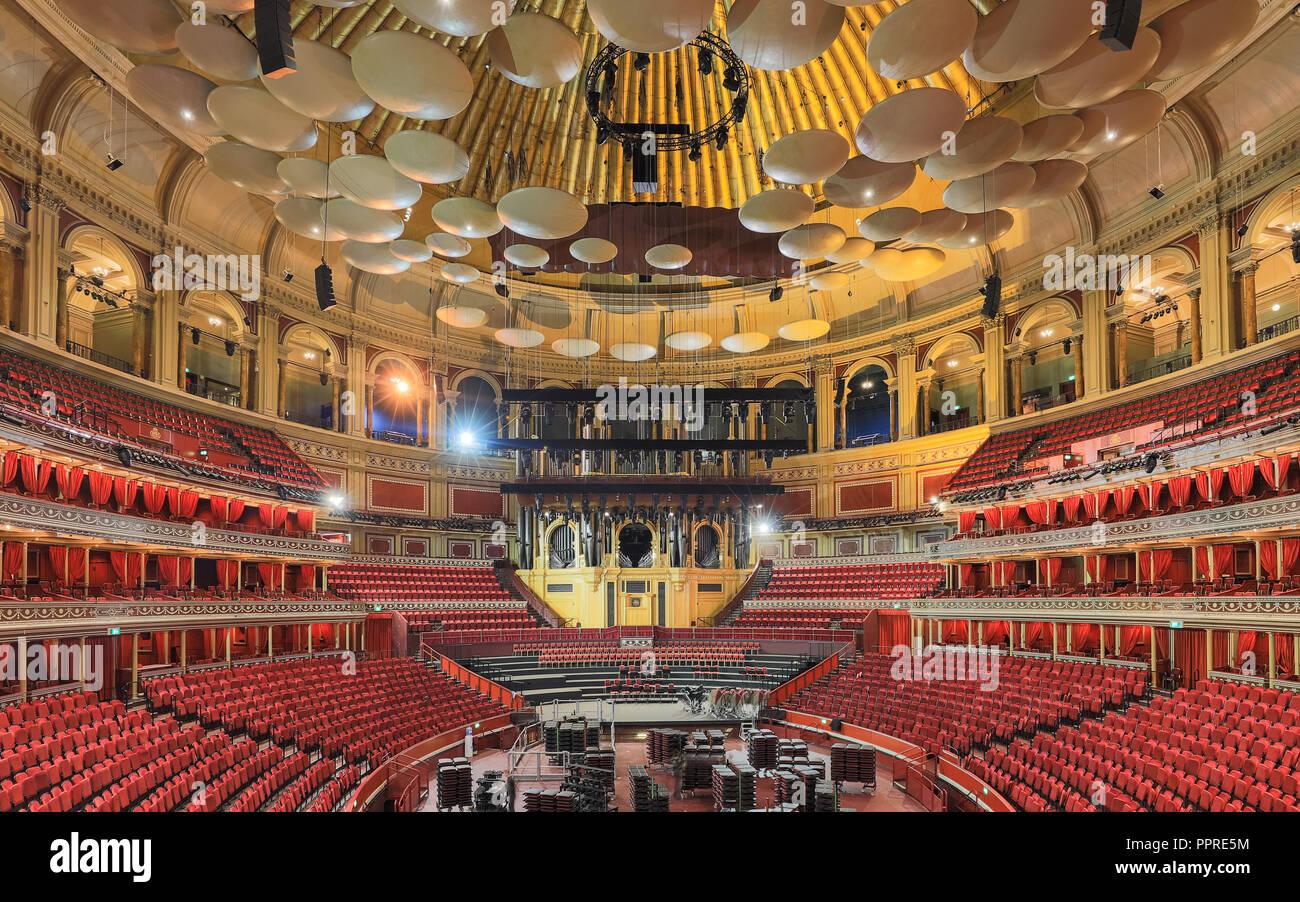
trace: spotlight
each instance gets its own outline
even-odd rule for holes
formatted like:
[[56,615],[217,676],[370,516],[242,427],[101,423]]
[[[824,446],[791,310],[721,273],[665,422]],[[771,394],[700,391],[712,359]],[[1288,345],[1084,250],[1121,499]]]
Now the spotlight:
[[1148,192],[1154,199],[1159,200],[1163,199],[1166,196],[1162,186],[1155,186]]
[[725,149],[729,136],[728,130],[724,128],[725,129],[720,130],[716,138],[715,143],[716,149],[719,151]]
[[781,285],[779,283],[774,284],[769,294],[769,301],[774,302],[780,301],[783,296],[784,291]]
[[1291,255],[1294,263],[1300,264],[1300,231],[1292,231],[1291,246]]
[[106,165],[109,171],[115,171],[121,168],[124,164],[122,160],[114,156],[110,153],[108,156]]
[[1243,223],[1237,228],[1236,233],[1238,237],[1245,237],[1249,230],[1249,223]]
[[342,507],[345,501],[344,496],[337,494],[329,495],[328,501],[332,510],[336,510]]
[[694,162],[698,162],[702,158],[702,154],[700,146],[698,142],[691,142],[690,146],[690,150],[688,154],[688,159]]
[[507,285],[503,283],[494,284],[494,290],[497,295],[504,299],[509,299],[509,291]]
[[327,374],[323,372],[318,375],[320,385],[324,386],[328,385],[329,380]]
[[722,84],[724,88],[732,92],[737,91],[740,87],[739,73],[733,67],[726,70]]
[[596,136],[596,142],[598,146],[603,146],[609,140],[610,134],[610,129],[606,124],[601,123],[597,125]]
[[646,53],[637,53],[634,58],[634,62],[633,66],[635,71],[640,72],[644,72],[650,67],[650,56]]
[[707,76],[712,74],[713,68],[713,56],[711,52],[706,49],[700,49],[698,60],[698,70],[701,75]]
[[1066,338],[1063,342],[1063,346],[1064,354],[1069,355],[1072,349],[1072,342],[1070,338]]
[[587,92],[587,101],[589,108],[593,109],[599,106],[600,96],[598,91],[594,90]]
[[477,444],[475,434],[469,430],[461,430],[457,437],[457,445],[461,451],[466,452],[473,450]]
[[252,319],[248,316],[243,316],[243,322],[246,327],[251,328],[252,326]]
[[25,193],[19,200],[19,206],[22,211],[26,213],[31,211],[32,207],[30,200]]
[[288,269],[284,269],[282,276],[284,283],[290,283],[293,281],[295,273]]
[[225,341],[225,352],[228,357],[233,357],[237,349],[236,342],[229,340]]
[[1028,355],[1028,359],[1031,366],[1035,366],[1037,362],[1037,351],[1030,351]]
[[315,269],[315,276],[316,292],[319,309],[323,312],[329,311],[338,305],[335,296],[331,270],[322,257],[322,263]]
[[201,334],[199,328],[191,328],[191,334],[192,344],[197,345],[200,343]]

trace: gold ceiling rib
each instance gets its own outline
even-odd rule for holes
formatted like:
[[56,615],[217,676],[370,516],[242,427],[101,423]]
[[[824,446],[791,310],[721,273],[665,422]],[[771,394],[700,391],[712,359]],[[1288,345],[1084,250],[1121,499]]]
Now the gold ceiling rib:
[[[687,160],[686,151],[661,155],[661,188],[656,196],[633,194],[630,166],[616,143],[597,146],[585,99],[585,69],[605,42],[587,18],[585,0],[544,0],[516,5],[557,18],[577,34],[584,56],[584,73],[558,88],[532,89],[515,84],[491,67],[485,36],[462,38],[429,32],[409,20],[385,0],[344,8],[322,8],[307,0],[294,0],[292,15],[296,37],[323,41],[350,53],[360,40],[379,29],[413,31],[429,35],[461,56],[475,80],[475,94],[466,111],[447,121],[411,120],[378,107],[354,128],[378,149],[396,132],[421,127],[457,141],[469,154],[472,168],[462,182],[433,189],[436,195],[463,194],[494,202],[513,188],[540,184],[569,191],[590,204],[637,200],[674,201],[690,205],[736,207],[772,183],[760,172],[761,153],[786,133],[809,128],[832,128],[851,142],[859,119],[872,105],[907,88],[928,84],[953,90],[974,106],[990,88],[967,75],[959,60],[936,74],[900,86],[877,75],[867,63],[865,48],[872,29],[901,2],[895,0],[849,8],[841,36],[824,56],[798,69],[781,72],[751,71],[751,98],[745,123],[721,153],[709,147],[698,164]],[[721,70],[706,79],[698,73],[693,49],[659,55],[645,80],[633,74],[629,55],[621,67],[614,110],[623,121],[688,122],[700,127],[721,117]],[[723,37],[729,0],[719,0],[712,28]],[[248,37],[254,34],[253,15],[238,16],[236,24]],[[994,0],[971,0],[984,13]],[[507,153],[513,156],[516,167],[507,166]]]

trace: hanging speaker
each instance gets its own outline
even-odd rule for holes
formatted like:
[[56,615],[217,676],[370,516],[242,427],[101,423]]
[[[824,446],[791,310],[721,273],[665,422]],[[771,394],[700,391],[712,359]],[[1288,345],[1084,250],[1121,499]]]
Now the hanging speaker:
[[265,77],[275,79],[297,70],[294,54],[292,25],[290,18],[290,0],[255,0],[255,22],[256,40],[262,73]]
[[1106,4],[1106,16],[1105,23],[1099,34],[1100,41],[1112,51],[1121,52],[1133,49],[1143,9],[1141,0],[1109,0]]
[[323,261],[315,270],[315,276],[316,292],[319,309],[323,312],[330,310],[337,306],[332,279],[332,272],[329,266]]

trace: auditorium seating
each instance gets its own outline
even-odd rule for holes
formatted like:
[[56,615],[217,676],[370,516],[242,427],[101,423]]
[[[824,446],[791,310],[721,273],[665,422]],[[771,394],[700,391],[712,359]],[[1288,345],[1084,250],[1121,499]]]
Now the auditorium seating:
[[832,628],[832,624],[839,624],[842,629],[859,629],[863,620],[870,614],[868,610],[857,608],[810,608],[788,607],[762,609],[742,607],[741,611],[727,624],[731,626],[777,629],[784,628]]
[[887,600],[925,597],[939,590],[943,586],[944,572],[942,566],[926,563],[888,564],[812,565],[774,568],[769,584],[751,600],[757,601],[776,600],[857,600],[872,599]]
[[[157,455],[159,464],[183,463],[188,472],[272,488],[277,483],[291,490],[315,491],[328,487],[322,478],[270,430],[246,426],[142,396],[21,355],[7,349],[0,349],[0,404],[9,404],[30,414],[42,416],[43,392],[53,392],[56,402],[55,419],[119,442],[145,462],[157,449],[135,440],[144,426],[172,434],[176,461],[166,460],[167,455]],[[194,458],[200,448],[210,453],[207,462]]]
[[671,666],[735,666],[744,663],[748,656],[758,651],[759,643],[720,642],[707,644],[701,643],[662,644],[647,648],[622,648],[612,643],[520,643],[513,649],[516,655],[536,656],[541,666],[554,668],[617,667],[638,666],[652,660],[656,667]]
[[392,601],[417,602],[453,606],[460,604],[514,603],[512,599],[498,581],[491,567],[467,567],[344,563],[330,568],[329,573],[330,586],[342,597],[358,599],[368,604]]
[[400,611],[410,629],[417,632],[434,631],[452,632],[456,631],[498,629],[520,629],[538,627],[538,620],[525,608],[496,608],[488,610],[455,608],[438,608],[437,610],[421,611]]
[[[944,494],[956,502],[996,496],[995,485],[1004,482],[1046,476],[1049,470],[1039,462],[1070,452],[1072,443],[1102,438],[1146,426],[1157,426],[1164,430],[1133,450],[1154,451],[1191,438],[1232,435],[1246,428],[1258,428],[1261,421],[1300,409],[1300,350],[1207,378],[1200,378],[1149,396],[1130,400],[1118,405],[990,436],[952,477]],[[1253,408],[1247,409],[1242,400],[1244,392],[1252,392]]]
[[[918,677],[925,658],[916,658],[917,679],[896,679],[891,671],[896,659],[888,654],[869,653],[792,698],[787,707],[818,715],[835,717],[909,741],[934,754],[946,747],[963,753],[1060,725],[1122,705],[1127,700],[1141,697],[1146,691],[1146,672],[1119,667],[998,656],[995,687],[984,687],[978,678],[925,680]],[[969,669],[964,675],[972,678],[975,672]]]

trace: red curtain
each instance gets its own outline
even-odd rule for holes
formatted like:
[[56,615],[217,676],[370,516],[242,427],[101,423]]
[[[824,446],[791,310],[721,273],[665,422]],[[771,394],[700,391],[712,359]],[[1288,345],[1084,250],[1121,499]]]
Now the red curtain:
[[1148,628],[1143,626],[1125,625],[1119,628],[1119,653],[1126,657],[1131,656],[1137,647],[1140,639],[1142,639]]
[[986,621],[984,625],[983,638],[984,645],[993,646],[997,645],[1002,646],[1007,645],[1009,630],[1008,621]]
[[316,570],[315,565],[299,565],[295,588],[299,590],[308,590],[315,588]]
[[1001,584],[1005,586],[1010,584],[1014,575],[1016,564],[1012,561],[1001,562],[1002,572],[1002,579]]
[[1213,549],[1214,557],[1214,571],[1217,577],[1231,577],[1235,571],[1234,562],[1235,545],[1214,545]]
[[75,500],[81,489],[85,474],[84,469],[79,467],[69,467],[62,465],[58,465],[55,472],[56,483],[61,497],[64,501]]
[[1253,482],[1255,466],[1253,462],[1245,462],[1228,467],[1227,472],[1231,491],[1239,497],[1243,497],[1248,494]]
[[286,507],[274,508],[274,517],[273,528],[278,529],[283,529],[287,522],[289,511]]
[[140,483],[141,497],[147,512],[156,515],[161,512],[167,497],[167,488],[151,483]]
[[1294,675],[1294,647],[1295,637],[1291,634],[1280,633],[1275,635],[1275,653],[1278,673],[1289,677]]
[[1152,552],[1153,568],[1153,578],[1157,580],[1164,579],[1168,573],[1172,562],[1173,549],[1158,549]]
[[179,585],[186,586],[190,585],[192,579],[194,567],[194,562],[192,558],[184,557],[179,559],[178,578]]
[[299,530],[309,533],[314,532],[314,512],[309,510],[298,510],[295,517]]
[[1071,649],[1076,653],[1084,651],[1096,644],[1098,635],[1098,627],[1092,624],[1080,623],[1074,623],[1069,627],[1071,631],[1070,635]]
[[209,500],[210,509],[213,523],[219,525],[226,522],[228,509],[228,502],[226,498],[221,496],[212,496]]
[[1081,498],[1074,496],[1064,498],[1063,505],[1064,514],[1067,522],[1077,522],[1079,518],[1083,502]]
[[127,579],[127,553],[120,551],[109,551],[109,557],[111,566],[118,582],[125,582]]
[[1197,575],[1201,578],[1209,579],[1210,574],[1209,553],[1205,547],[1197,547],[1195,550],[1195,567]]
[[83,548],[71,548],[69,551],[69,579],[71,583],[76,584],[83,582],[86,576],[87,560],[87,549]]
[[5,578],[18,576],[21,572],[23,549],[22,543],[17,541],[8,541],[3,543],[3,570]]
[[229,500],[228,517],[229,522],[238,522],[241,518],[245,510],[245,501],[237,499],[233,499]]
[[280,579],[281,565],[274,563],[259,563],[257,566],[263,585],[269,588],[274,589],[280,587]]
[[1171,478],[1168,482],[1169,493],[1174,504],[1179,507],[1185,506],[1190,496],[1191,482],[1191,477],[1186,475]]
[[113,482],[119,508],[124,509],[134,506],[137,492],[139,485],[135,480],[129,480],[124,477],[114,477]]
[[1286,486],[1287,477],[1293,461],[1293,455],[1289,454],[1278,455],[1277,462],[1277,486]]
[[1097,494],[1089,493],[1082,497],[1082,503],[1085,519],[1091,521],[1097,518],[1098,514],[1098,505]]
[[1294,575],[1297,561],[1300,561],[1300,539],[1291,538],[1282,540],[1282,575]]
[[1128,512],[1132,505],[1135,495],[1135,487],[1131,486],[1124,486],[1117,490],[1116,501],[1119,513],[1124,513]]
[[158,555],[157,559],[158,571],[160,579],[160,584],[168,586],[176,586],[178,573],[178,557],[171,555]]
[[53,469],[52,465],[46,461],[38,461],[29,455],[23,455],[20,466],[22,483],[25,491],[30,494],[36,495],[45,494]]
[[1002,508],[1002,523],[1005,528],[1009,528],[1015,525],[1020,516],[1021,508],[1019,505],[1004,505]]
[[131,586],[135,587],[139,586],[143,564],[142,554],[130,553],[128,556],[128,569]]
[[1145,583],[1151,581],[1151,554],[1148,552],[1138,552],[1138,581]]
[[178,516],[185,519],[192,518],[196,512],[199,496],[197,492],[189,490],[182,490],[176,495],[169,493],[169,503],[174,505],[173,509]]
[[1025,505],[1024,510],[1027,517],[1032,523],[1043,525],[1048,524],[1048,507],[1046,502],[1032,502]]
[[48,550],[51,566],[57,583],[65,586],[69,584],[66,571],[68,556],[68,547],[51,545]]
[[1209,485],[1210,493],[1208,497],[1211,500],[1219,498],[1225,475],[1225,470],[1221,468],[1217,468],[1210,471],[1209,476]]
[[1279,576],[1278,569],[1277,542],[1270,539],[1260,540],[1258,545],[1260,565],[1263,572],[1269,579],[1275,579]]
[[1260,476],[1268,488],[1273,489],[1277,488],[1277,481],[1275,473],[1276,464],[1274,460],[1265,458],[1259,461],[1257,465]]
[[1097,583],[1097,559],[1095,555],[1088,554],[1084,556],[1085,573],[1090,583]]
[[1001,511],[997,508],[986,508],[983,512],[987,529],[993,530],[1000,529],[1002,524],[1001,517]]
[[262,526],[268,528],[272,527],[275,519],[274,512],[274,506],[270,504],[262,504],[258,506],[259,520]]
[[971,588],[974,565],[964,563],[959,565],[960,581],[961,588]]
[[1175,635],[1175,653],[1174,664],[1183,671],[1183,686],[1193,686],[1196,680],[1206,676],[1206,639],[1204,629],[1178,630]]
[[1047,558],[1039,561],[1039,573],[1040,581],[1050,581],[1054,586],[1057,582],[1063,563],[1063,558]]
[[21,455],[12,452],[4,455],[3,464],[2,480],[5,485],[12,483],[19,473]]
[[902,645],[910,645],[910,631],[911,627],[910,614],[905,611],[880,610],[875,612],[878,625],[878,639],[879,645],[887,649]]
[[217,583],[224,588],[239,588],[240,576],[240,565],[237,561],[219,559],[215,561],[217,573]]
[[92,502],[97,506],[103,506],[108,503],[113,487],[113,480],[109,475],[99,471],[90,471],[88,475]]
[[964,511],[959,513],[959,531],[962,533],[968,533],[973,529],[977,514],[972,511]]
[[1194,474],[1193,479],[1197,491],[1198,497],[1202,500],[1212,500],[1212,493],[1209,474],[1203,472]]

